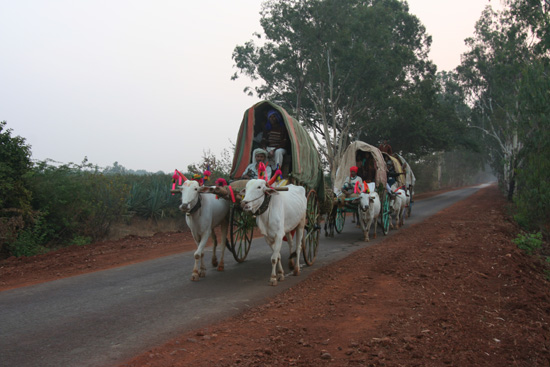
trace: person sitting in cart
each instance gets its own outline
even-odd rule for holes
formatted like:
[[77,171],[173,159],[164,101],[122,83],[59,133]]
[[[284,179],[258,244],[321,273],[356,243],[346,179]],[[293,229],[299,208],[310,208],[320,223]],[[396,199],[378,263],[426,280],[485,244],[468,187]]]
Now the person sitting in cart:
[[342,192],[346,197],[352,194],[354,194],[356,184],[359,183],[361,186],[363,181],[361,177],[357,175],[358,170],[358,166],[352,166],[350,169],[350,175],[345,178],[344,183],[342,188]]
[[265,130],[263,134],[263,138],[262,145],[267,152],[269,161],[273,164],[272,169],[276,168],[277,166],[282,170],[283,157],[287,152],[286,148],[288,143],[288,135],[285,129],[284,122],[279,112],[273,109],[268,112],[268,121],[265,126]]
[[388,168],[387,177],[387,181],[386,188],[388,192],[389,192],[391,196],[395,196],[396,195],[392,192],[391,187],[396,183],[397,179],[398,176],[403,174],[405,173],[397,173],[397,172],[393,163],[391,159],[386,160],[387,170]]
[[259,165],[262,161],[266,166],[266,175],[267,175],[266,179],[270,180],[272,173],[272,169],[267,163],[267,153],[264,149],[256,148],[253,153],[255,161],[247,166],[242,177],[244,179],[258,179],[258,171]]
[[381,152],[384,152],[390,155],[394,154],[393,153],[391,145],[389,143],[389,139],[384,139],[382,143],[378,147]]

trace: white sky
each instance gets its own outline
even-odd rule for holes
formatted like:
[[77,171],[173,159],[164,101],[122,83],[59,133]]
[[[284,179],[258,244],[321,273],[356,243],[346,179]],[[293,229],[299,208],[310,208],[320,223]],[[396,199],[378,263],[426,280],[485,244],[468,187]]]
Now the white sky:
[[[188,164],[199,163],[205,149],[217,154],[235,141],[244,111],[258,101],[241,92],[250,81],[242,76],[237,82],[229,79],[235,71],[231,57],[234,47],[251,39],[253,32],[262,31],[258,22],[261,0],[0,0],[0,121],[6,121],[13,135],[23,136],[32,147],[33,159],[43,160],[47,158],[64,163],[80,163],[86,155],[90,162],[102,167],[111,166],[116,161],[128,169],[171,172],[176,168],[184,171]],[[431,58],[438,66],[438,70],[451,70],[460,63],[460,55],[466,50],[463,40],[471,35],[485,5],[500,6],[499,0],[409,0],[410,11],[419,17],[433,38]]]

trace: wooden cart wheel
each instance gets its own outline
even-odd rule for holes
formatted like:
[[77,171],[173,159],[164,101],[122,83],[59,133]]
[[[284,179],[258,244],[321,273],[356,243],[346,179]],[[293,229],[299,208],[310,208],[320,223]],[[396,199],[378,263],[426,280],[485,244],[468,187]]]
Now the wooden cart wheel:
[[306,225],[304,233],[305,239],[302,250],[303,257],[306,264],[310,266],[314,263],[319,245],[319,236],[321,227],[319,223],[320,219],[319,204],[315,190],[310,190],[307,196],[307,202]]
[[409,205],[406,212],[407,213],[407,217],[408,219],[411,215],[413,203],[414,203],[413,198],[413,187],[411,186],[409,186],[408,192],[409,190],[410,200]]
[[381,213],[380,218],[381,216],[381,223],[384,236],[385,235],[387,235],[389,231],[390,221],[390,196],[388,192],[384,191],[383,198]]
[[243,262],[246,258],[250,249],[253,236],[253,232],[255,224],[255,220],[251,214],[244,212],[241,208],[236,205],[232,205],[230,212],[230,246],[228,246],[237,262]]
[[346,214],[343,208],[337,208],[337,212],[335,220],[335,228],[338,234],[342,233],[344,225]]

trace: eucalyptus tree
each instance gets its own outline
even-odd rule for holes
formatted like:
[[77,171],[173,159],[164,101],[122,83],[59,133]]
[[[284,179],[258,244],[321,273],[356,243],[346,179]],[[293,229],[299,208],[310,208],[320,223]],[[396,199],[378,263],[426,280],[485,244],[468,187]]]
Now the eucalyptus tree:
[[257,34],[258,40],[248,42],[234,49],[233,59],[240,73],[260,83],[255,89],[249,88],[245,91],[278,102],[294,113],[313,134],[334,177],[340,157],[350,141],[366,134],[379,136],[389,133],[389,124],[395,120],[395,100],[405,101],[408,95],[419,90],[426,79],[435,76],[435,67],[427,59],[431,38],[425,34],[425,29],[416,17],[410,14],[406,3],[398,0],[270,0],[263,3],[261,23],[266,39]]
[[516,175],[523,165],[526,151],[540,132],[540,124],[533,123],[539,118],[529,110],[525,91],[540,93],[548,100],[547,91],[542,90],[528,78],[540,66],[547,69],[538,74],[543,78],[548,77],[548,23],[548,1],[519,0],[506,2],[510,6],[501,12],[494,12],[490,7],[486,8],[476,25],[474,37],[465,40],[470,50],[463,55],[463,60],[458,69],[462,81],[469,94],[469,99],[474,111],[469,125],[483,133],[486,150],[501,181],[506,189],[510,201],[516,192]]
[[527,35],[513,20],[507,11],[497,12],[487,7],[476,24],[474,37],[465,40],[470,50],[463,55],[462,62],[458,69],[461,79],[469,93],[468,95],[474,111],[470,126],[482,132],[484,137],[484,146],[491,158],[493,166],[506,188],[510,200],[515,190],[515,175],[517,168],[521,165],[520,154],[524,146],[520,131],[525,126],[518,98],[524,66],[528,64],[531,56],[527,41]]

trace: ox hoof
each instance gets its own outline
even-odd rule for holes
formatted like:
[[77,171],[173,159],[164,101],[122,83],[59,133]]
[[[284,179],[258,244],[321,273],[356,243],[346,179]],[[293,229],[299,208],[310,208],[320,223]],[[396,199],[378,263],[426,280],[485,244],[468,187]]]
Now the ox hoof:
[[224,271],[224,264],[220,264],[217,268],[218,271]]
[[217,259],[212,259],[212,266],[214,267],[218,267],[219,263],[218,263]]
[[284,281],[285,279],[285,278],[284,274],[280,273],[277,275],[277,280],[280,281]]
[[191,279],[193,281],[198,281],[200,278],[198,273],[193,273]]
[[201,270],[199,274],[200,277],[205,277],[206,275],[206,270],[202,269]]
[[369,240],[370,242],[369,237],[368,237],[364,238],[364,240],[365,242],[369,242]]
[[300,269],[295,268],[293,272],[294,277],[295,276],[299,276],[300,274]]
[[373,237],[375,240],[377,238],[376,234],[374,234]]
[[270,285],[273,286],[277,286],[277,282],[278,283],[276,278],[271,278],[270,281]]
[[294,259],[291,258],[289,261],[288,265],[290,270],[294,270],[295,268],[295,263]]

